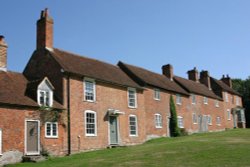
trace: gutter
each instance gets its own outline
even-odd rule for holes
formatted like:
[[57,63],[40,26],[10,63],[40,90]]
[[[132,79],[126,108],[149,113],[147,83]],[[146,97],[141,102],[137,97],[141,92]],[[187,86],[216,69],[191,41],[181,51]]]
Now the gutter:
[[67,155],[69,156],[71,153],[71,128],[70,124],[71,126],[70,117],[70,77],[68,73],[67,78],[67,120],[68,126],[67,130],[68,134],[68,151]]

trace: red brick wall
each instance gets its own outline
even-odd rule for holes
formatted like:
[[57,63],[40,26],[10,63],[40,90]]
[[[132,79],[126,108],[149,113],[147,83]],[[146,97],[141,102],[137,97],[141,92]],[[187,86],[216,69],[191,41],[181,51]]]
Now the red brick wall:
[[[131,109],[128,107],[127,96],[127,88],[124,88],[116,86],[110,86],[110,84],[106,84],[96,81],[96,102],[90,102],[84,101],[84,94],[83,79],[79,77],[75,77],[70,80],[70,108],[71,130],[71,146],[72,152],[75,152],[93,149],[106,148],[109,144],[109,133],[108,135],[109,127],[109,123],[106,114],[107,114],[107,110],[111,108],[119,110],[125,113],[124,115],[119,115],[118,117],[120,137],[120,145],[126,145],[140,143],[144,142],[145,138],[145,123],[144,104],[144,100],[142,92],[137,92],[137,103],[138,107],[135,109]],[[89,137],[85,135],[85,125],[84,112],[87,110],[91,110],[97,112],[97,136]],[[129,122],[128,118],[130,114],[137,115],[138,131],[138,137],[129,137]]]
[[[169,114],[169,104],[170,94],[167,92],[160,90],[160,100],[155,100],[154,97],[154,88],[149,87],[144,90],[144,97],[145,101],[144,101],[146,117],[146,129],[147,139],[148,139],[156,137],[167,136],[168,127],[167,122],[168,121],[167,118]],[[156,128],[155,123],[155,114],[160,114],[162,117],[162,128]]]
[[239,96],[228,93],[227,92],[228,96],[228,102],[225,101],[226,98],[224,97],[226,96],[225,93],[226,92],[221,93],[223,94],[224,104],[222,105],[224,105],[225,121],[225,127],[228,128],[232,128],[234,127],[234,123],[233,116],[231,113],[231,118],[229,120],[227,114],[227,110],[230,110],[230,112],[233,111],[231,110],[237,106],[236,103],[236,97],[238,97],[239,99],[239,106],[243,107],[242,106],[242,101],[241,97],[239,97]]
[[40,118],[40,111],[22,108],[12,108],[8,107],[8,108],[1,107],[0,110],[0,116],[1,120],[0,123],[0,127],[2,130],[2,137],[3,141],[2,145],[3,149],[3,153],[12,150],[17,150],[24,153],[25,151],[25,120],[40,120],[40,125],[40,132],[41,146],[43,145],[45,149],[51,153],[53,155],[61,155],[65,153],[65,150],[63,150],[63,142],[64,138],[62,134],[64,133],[64,128],[60,123],[59,126],[59,138],[57,139],[49,139],[45,138],[44,123]]
[[[224,121],[224,117],[223,106],[221,101],[219,101],[219,107],[215,107],[215,99],[208,98],[208,104],[204,104],[204,96],[196,95],[196,103],[192,105],[192,101],[191,96],[189,98],[185,97],[182,97],[182,105],[176,104],[177,115],[183,117],[184,126],[185,130],[189,132],[190,133],[198,132],[199,130],[199,125],[198,116],[201,115],[210,115],[212,119],[212,124],[208,126],[208,131],[213,131],[224,130],[225,128]],[[194,124],[193,121],[192,116],[194,112],[196,113],[197,117],[197,124]],[[218,115],[221,119],[221,125],[217,125],[216,122],[216,118]],[[176,96],[174,96],[175,98],[175,102],[176,100]]]

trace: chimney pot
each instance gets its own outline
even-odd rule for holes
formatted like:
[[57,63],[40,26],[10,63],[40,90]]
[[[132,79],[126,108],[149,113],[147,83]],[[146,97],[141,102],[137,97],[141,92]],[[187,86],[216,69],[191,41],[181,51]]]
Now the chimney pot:
[[211,89],[211,85],[209,72],[208,71],[204,71],[204,70],[200,72],[200,82],[208,87],[208,89],[212,90]]
[[194,67],[193,70],[191,70],[187,72],[188,74],[189,81],[190,80],[194,80],[192,81],[198,82],[199,80],[198,71],[196,67]]
[[166,64],[168,65],[163,65],[162,68],[162,74],[164,75],[172,81],[174,76],[173,70],[173,66],[170,64]]
[[232,81],[228,74],[227,74],[225,78],[224,74],[221,80],[221,81],[227,85],[231,88],[232,88]]

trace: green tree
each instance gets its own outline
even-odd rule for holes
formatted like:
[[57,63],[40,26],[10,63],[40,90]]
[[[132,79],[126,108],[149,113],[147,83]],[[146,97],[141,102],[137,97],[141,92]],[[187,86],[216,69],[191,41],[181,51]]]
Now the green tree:
[[246,123],[246,127],[250,128],[250,78],[249,76],[246,80],[238,79],[232,79],[232,81],[233,89],[239,92],[242,96],[243,107],[245,108]]
[[170,120],[170,131],[171,137],[175,137],[180,136],[180,130],[177,124],[177,118],[176,109],[173,97],[171,94],[170,101],[170,117],[171,115]]

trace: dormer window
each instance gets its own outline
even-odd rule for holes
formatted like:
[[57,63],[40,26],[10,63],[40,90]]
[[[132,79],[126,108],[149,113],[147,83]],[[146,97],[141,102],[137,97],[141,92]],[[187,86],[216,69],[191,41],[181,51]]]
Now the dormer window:
[[54,89],[52,85],[46,77],[38,86],[37,95],[37,100],[39,105],[42,106],[51,107],[53,104],[53,89]]
[[39,96],[40,101],[40,105],[43,106],[50,106],[50,100],[51,102],[50,97],[50,92],[48,91],[39,90],[39,94],[40,98]]

